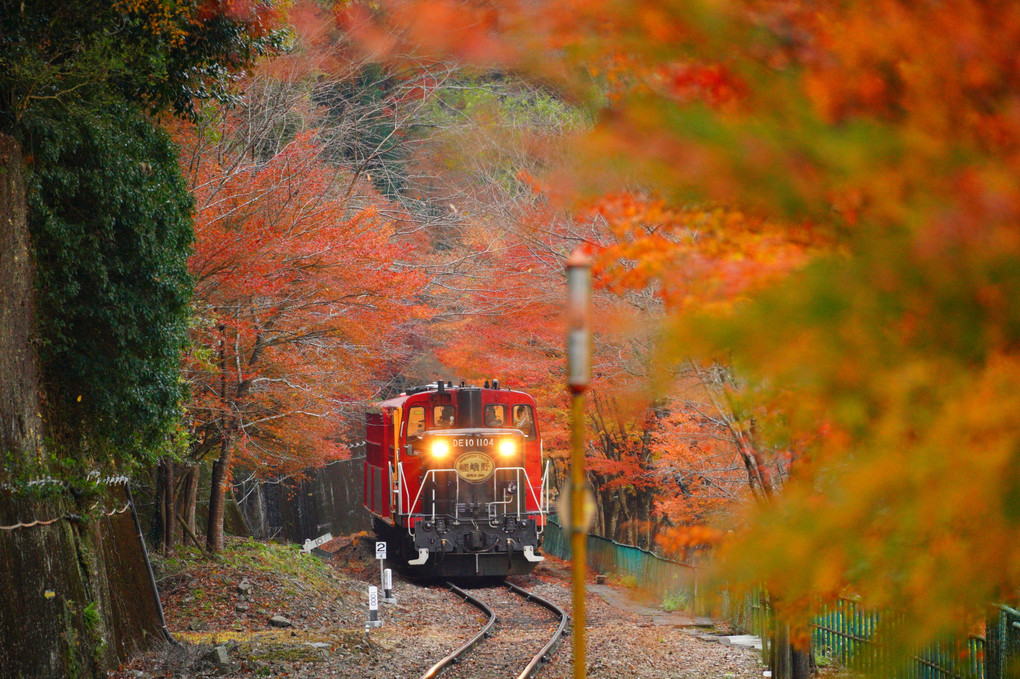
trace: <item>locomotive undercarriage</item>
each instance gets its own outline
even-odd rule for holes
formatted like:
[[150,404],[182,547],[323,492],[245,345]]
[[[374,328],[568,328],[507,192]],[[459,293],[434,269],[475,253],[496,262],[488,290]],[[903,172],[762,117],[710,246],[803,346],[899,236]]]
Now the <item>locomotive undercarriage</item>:
[[505,516],[503,522],[495,529],[487,523],[466,522],[440,517],[427,521],[420,521],[414,526],[413,543],[415,551],[422,557],[436,561],[435,567],[448,575],[490,575],[511,574],[528,572],[542,558],[537,553],[540,541],[535,520]]
[[544,558],[538,553],[542,539],[542,530],[537,519],[544,515],[546,477],[543,478],[541,498],[536,497],[540,510],[527,511],[525,494],[532,487],[523,468],[497,468],[489,481],[480,483],[466,483],[452,470],[431,470],[426,476],[415,502],[408,504],[424,510],[407,518],[415,519],[410,530],[402,532],[401,543],[409,566],[422,575],[453,577],[476,576],[486,577],[528,573]]

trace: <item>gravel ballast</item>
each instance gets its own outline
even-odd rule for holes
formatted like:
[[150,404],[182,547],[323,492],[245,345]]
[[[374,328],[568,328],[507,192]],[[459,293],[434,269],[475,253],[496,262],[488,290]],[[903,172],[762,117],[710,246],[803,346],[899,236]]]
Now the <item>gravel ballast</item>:
[[[368,586],[378,580],[378,565],[364,549],[365,540],[344,541],[327,546],[326,568],[308,566],[289,574],[280,572],[279,559],[317,559],[285,546],[259,547],[272,553],[271,568],[260,569],[254,558],[228,560],[228,565],[197,560],[162,581],[170,631],[187,644],[150,652],[109,675],[118,678],[222,676],[356,677],[360,679],[408,679],[420,677],[429,667],[470,638],[485,622],[483,615],[440,584],[414,584],[394,573],[395,604],[380,604],[381,626],[366,633]],[[764,672],[757,652],[706,641],[682,627],[650,624],[647,618],[622,610],[590,592],[587,597],[588,676],[593,679],[642,678],[760,678]],[[569,570],[563,562],[548,560],[529,576],[512,578],[514,582],[570,612]],[[572,676],[572,641],[569,629],[549,662],[538,670],[538,679],[567,679]],[[508,675],[510,651],[499,651],[508,661],[498,669],[467,662],[439,676],[486,679]],[[507,605],[520,599],[507,591],[488,595],[505,610],[496,612],[507,622],[502,638],[482,641],[505,644],[514,634]],[[519,655],[524,663],[540,646],[544,631],[521,631],[535,648]],[[272,627],[268,620],[275,615],[288,619],[293,627]],[[533,614],[540,628],[554,629],[538,612]],[[223,664],[221,652],[208,653],[221,645],[229,662]],[[252,583],[241,592],[236,583]]]

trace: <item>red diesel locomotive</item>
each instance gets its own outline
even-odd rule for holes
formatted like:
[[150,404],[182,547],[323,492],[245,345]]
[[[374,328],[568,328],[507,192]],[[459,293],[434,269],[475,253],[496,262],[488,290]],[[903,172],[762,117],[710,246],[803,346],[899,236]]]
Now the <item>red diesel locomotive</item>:
[[444,382],[413,388],[366,411],[366,459],[364,467],[364,505],[372,514],[377,536],[388,543],[390,558],[403,559],[414,576],[502,576],[529,572],[543,557],[539,554],[548,503],[548,465],[544,463],[534,399],[523,392],[501,389],[495,380],[481,388]]

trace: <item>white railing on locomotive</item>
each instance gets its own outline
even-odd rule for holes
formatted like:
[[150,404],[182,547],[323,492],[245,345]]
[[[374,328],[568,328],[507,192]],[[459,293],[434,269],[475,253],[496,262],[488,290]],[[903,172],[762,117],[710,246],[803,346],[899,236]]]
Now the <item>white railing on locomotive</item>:
[[[527,481],[528,489],[538,508],[538,514],[543,516],[547,514],[549,503],[549,488],[550,462],[547,460],[542,476],[539,496],[535,497],[534,488],[530,482],[530,478],[522,467],[506,468],[495,469],[493,481],[493,496],[497,497],[498,487],[498,480],[497,475],[499,471],[514,471],[516,476],[517,492],[514,493],[517,505],[517,515],[521,515],[520,500],[521,496],[520,490],[520,473],[524,474]],[[506,500],[502,501],[494,501],[487,504],[490,526],[495,528],[498,524],[496,510],[496,506],[508,504],[515,500]],[[537,535],[541,535],[545,532],[541,521],[536,527]],[[524,511],[525,516],[534,512]]]
[[[406,489],[405,477],[403,467],[403,462],[398,462],[398,485],[399,489],[398,498],[398,516],[402,516],[404,514],[403,509],[403,500]],[[410,497],[408,493],[408,501]]]
[[[432,490],[433,495],[431,517],[435,520],[435,486],[438,474],[455,474],[456,488],[454,507],[454,519],[459,522],[460,494],[460,487],[461,479],[455,469],[435,469],[426,471],[413,501],[409,504],[406,516],[423,518],[428,515],[423,511],[419,513],[415,511],[421,500],[422,493],[428,484],[430,477],[433,483]],[[500,471],[517,470],[524,474],[527,484],[528,490],[538,507],[537,512],[524,512],[525,515],[535,513],[542,515],[546,513],[546,506],[536,494],[524,467],[508,467],[506,468],[495,468],[494,474]],[[402,463],[400,463],[400,477],[403,479]],[[399,514],[404,515],[403,509],[401,505]],[[409,524],[407,532],[411,533],[411,528]],[[546,481],[545,474],[542,482]]]
[[[539,495],[536,495],[534,487],[526,470],[522,467],[503,467],[494,469],[494,483],[493,488],[495,497],[496,491],[496,473],[503,471],[514,471],[519,473],[517,477],[519,481],[519,474],[523,474],[526,481],[528,492],[538,508],[536,512],[524,512],[525,515],[536,513],[540,515],[546,514],[546,506]],[[547,475],[543,475],[542,483],[547,483]],[[540,494],[543,489],[540,488]],[[522,513],[518,510],[518,514]]]
[[[550,462],[546,461],[544,471],[542,477],[542,489],[541,487],[542,502],[540,505],[541,511],[543,515],[547,514],[549,505],[549,488]],[[544,531],[544,521],[543,525],[538,527],[537,534],[541,536]]]
[[390,513],[398,515],[400,514],[399,508],[400,504],[400,488],[401,472],[394,476],[394,470],[392,461],[387,461],[388,477],[387,477],[390,495]]
[[[522,495],[519,491],[520,487],[520,473],[524,469],[520,467],[512,468],[498,468],[494,470],[493,477],[493,498],[499,497],[499,472],[514,471],[513,490],[509,488],[510,484],[504,485],[503,490],[503,494],[504,500],[494,500],[486,504],[488,516],[488,522],[490,526],[494,528],[498,526],[498,520],[497,507],[507,505],[512,503],[516,504],[516,515],[520,516],[521,512],[520,499]],[[506,499],[508,495],[512,496],[511,499]],[[504,517],[507,512],[504,508]],[[540,511],[541,507],[539,503]]]
[[[459,477],[455,469],[435,469],[427,471],[422,479],[414,499],[409,505],[407,515],[409,517],[425,517],[425,513],[416,513],[414,509],[418,506],[423,491],[426,487],[430,477],[432,477],[433,485],[432,490],[433,496],[431,517],[434,522],[435,518],[435,491],[436,475],[442,473],[453,473],[457,481],[456,499],[454,504],[455,516],[455,520],[459,520]],[[407,529],[410,535],[412,531],[411,526],[409,521]]]
[[[411,502],[410,492],[407,485],[403,462],[399,462],[397,466],[397,510],[398,516],[404,516],[404,504],[405,496],[408,502],[408,514],[412,514],[419,499],[424,486],[424,480],[413,502]],[[546,461],[542,476],[540,495],[536,501],[539,508],[539,513],[543,515],[547,514],[550,503],[550,485],[551,461]],[[457,505],[459,505],[459,478],[458,476],[457,491]],[[448,469],[431,471],[445,472],[449,473],[455,471]],[[534,498],[534,493],[528,477],[528,486]],[[544,526],[538,526],[539,535],[544,531]],[[459,519],[459,506],[456,510]]]

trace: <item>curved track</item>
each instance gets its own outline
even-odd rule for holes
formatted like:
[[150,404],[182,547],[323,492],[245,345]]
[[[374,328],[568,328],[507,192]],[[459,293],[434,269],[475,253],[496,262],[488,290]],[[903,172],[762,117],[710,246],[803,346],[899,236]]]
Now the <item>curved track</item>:
[[[445,584],[456,594],[488,616],[486,624],[467,642],[434,665],[421,678],[432,679],[452,665],[463,662],[465,667],[451,671],[450,675],[479,676],[515,676],[519,679],[526,679],[532,676],[549,656],[563,635],[568,617],[564,611],[554,604],[511,583],[505,582],[503,586],[477,590],[496,607],[504,610],[505,619],[501,619],[496,634],[491,632],[498,621],[492,606],[449,582]],[[558,620],[543,620],[545,615],[534,616],[534,610],[528,612],[528,606],[499,600],[499,593],[513,592],[527,603],[533,603],[554,615]],[[484,639],[491,636],[494,640],[468,658],[467,653]],[[523,659],[543,638],[546,642],[525,664]],[[513,674],[517,668],[524,665],[519,674]],[[550,634],[549,629],[555,622],[555,628]],[[484,674],[477,673],[484,668]]]

